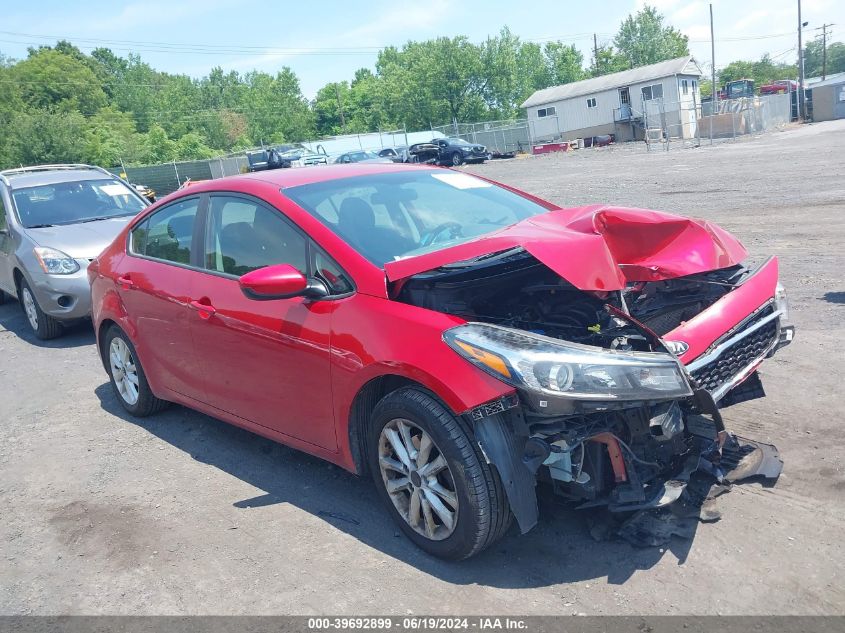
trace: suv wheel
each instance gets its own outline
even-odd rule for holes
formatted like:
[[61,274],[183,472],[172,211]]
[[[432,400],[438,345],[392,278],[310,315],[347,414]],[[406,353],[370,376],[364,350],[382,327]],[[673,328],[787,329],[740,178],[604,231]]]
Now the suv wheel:
[[456,151],[451,156],[451,164],[454,166],[458,166],[462,164],[463,162],[463,157],[461,153]]
[[501,538],[510,524],[511,515],[498,473],[483,459],[462,423],[431,395],[416,388],[405,388],[389,394],[376,405],[371,421],[370,468],[379,492],[402,531],[420,548],[437,557],[456,560],[471,557]]
[[168,403],[156,397],[152,392],[147,381],[144,371],[133,345],[127,336],[120,328],[113,326],[106,334],[103,345],[109,375],[114,392],[123,407],[131,414],[138,417],[146,417],[164,408]]
[[20,302],[28,322],[37,338],[44,340],[48,340],[58,337],[62,332],[62,327],[60,322],[56,319],[44,313],[38,304],[34,294],[25,279],[21,279],[20,284]]

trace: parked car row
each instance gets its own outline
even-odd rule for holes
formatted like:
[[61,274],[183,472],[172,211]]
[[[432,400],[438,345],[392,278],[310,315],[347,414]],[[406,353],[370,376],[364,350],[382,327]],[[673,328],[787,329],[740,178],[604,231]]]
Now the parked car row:
[[727,232],[709,223],[658,212],[596,205],[566,209],[521,191],[450,169],[388,163],[270,170],[193,184],[149,206],[136,191],[101,169],[78,165],[27,168],[0,172],[0,288],[19,299],[37,337],[55,337],[64,321],[92,315],[99,355],[118,401],[133,416],[148,416],[175,402],[318,456],[373,480],[389,512],[407,537],[432,555],[453,559],[471,557],[502,538],[514,519],[524,534],[538,521],[537,484],[576,506],[603,507],[619,516],[678,503],[687,514],[698,498],[686,488],[699,477],[727,483],[751,476],[778,477],[782,465],[775,447],[734,436],[725,429],[719,408],[764,395],[757,368],[793,338],[776,258],[748,269],[745,248]]
[[247,153],[247,171],[252,172],[283,168],[310,166],[328,163],[327,155],[314,152],[300,144],[284,144]]

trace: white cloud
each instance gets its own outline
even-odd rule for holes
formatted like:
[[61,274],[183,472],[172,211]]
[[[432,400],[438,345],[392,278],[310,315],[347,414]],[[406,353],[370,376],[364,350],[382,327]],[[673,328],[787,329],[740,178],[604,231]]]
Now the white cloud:
[[374,21],[346,32],[342,37],[349,44],[364,41],[364,45],[375,40],[382,41],[384,37],[417,31],[435,26],[441,22],[446,16],[452,14],[457,7],[446,0],[435,0],[422,3],[391,3],[390,9],[379,14]]

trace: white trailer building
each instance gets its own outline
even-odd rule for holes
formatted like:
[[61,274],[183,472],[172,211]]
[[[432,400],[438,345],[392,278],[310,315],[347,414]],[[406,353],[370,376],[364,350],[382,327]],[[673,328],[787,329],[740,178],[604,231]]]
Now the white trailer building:
[[600,135],[615,134],[618,141],[644,139],[647,127],[661,127],[674,137],[689,138],[695,137],[700,105],[699,81],[702,71],[690,55],[650,65],[539,90],[532,94],[521,106],[526,109],[532,143],[592,137]]

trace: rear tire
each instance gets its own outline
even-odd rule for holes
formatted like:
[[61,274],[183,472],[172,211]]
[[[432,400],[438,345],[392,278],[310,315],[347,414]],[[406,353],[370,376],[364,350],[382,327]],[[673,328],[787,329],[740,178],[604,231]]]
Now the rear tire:
[[125,333],[117,326],[112,326],[107,332],[103,342],[103,351],[110,380],[113,390],[118,400],[127,412],[137,417],[147,417],[165,408],[170,403],[156,397],[151,391],[139,358],[133,344]]
[[[502,484],[497,472],[484,459],[461,419],[457,418],[430,394],[420,389],[409,387],[388,394],[376,405],[371,420],[369,455],[370,470],[380,495],[400,528],[417,546],[436,557],[453,560],[465,559],[479,553],[502,537],[510,525],[511,514]],[[406,447],[406,454],[401,456],[402,446]]]
[[60,321],[44,313],[38,304],[34,294],[31,289],[26,280],[22,278],[20,281],[20,302],[28,322],[32,330],[36,337],[42,340],[49,340],[62,335],[63,329]]
[[452,166],[460,166],[464,161],[462,154],[459,152],[453,152],[450,158],[450,162]]

